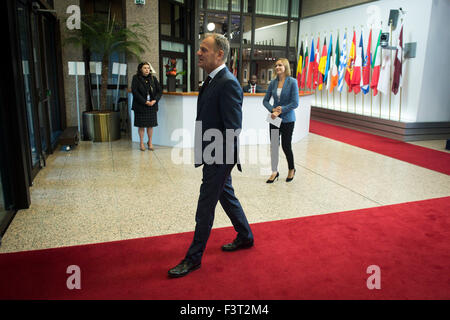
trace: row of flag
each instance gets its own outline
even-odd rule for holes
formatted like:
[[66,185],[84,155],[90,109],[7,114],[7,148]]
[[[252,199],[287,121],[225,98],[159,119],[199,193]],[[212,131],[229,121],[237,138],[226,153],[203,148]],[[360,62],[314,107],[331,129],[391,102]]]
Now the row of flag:
[[314,90],[321,90],[325,87],[331,94],[336,86],[339,92],[342,92],[344,85],[344,81],[347,85],[348,91],[357,94],[361,91],[366,95],[371,88],[374,96],[379,92],[387,95],[391,89],[395,95],[401,86],[402,71],[403,33],[403,25],[399,35],[394,64],[394,72],[393,76],[392,87],[389,89],[391,64],[391,53],[381,56],[380,40],[382,31],[380,30],[374,53],[371,52],[372,30],[370,31],[365,54],[364,49],[363,33],[361,32],[358,47],[356,43],[356,34],[354,30],[353,37],[348,53],[347,50],[347,34],[344,34],[342,48],[339,46],[339,35],[336,41],[335,49],[333,51],[333,42],[331,34],[328,47],[325,38],[320,55],[319,46],[320,38],[317,39],[317,45],[315,49],[313,37],[309,54],[307,40],[305,43],[305,51],[303,40],[301,45],[297,68],[296,76],[299,88]]

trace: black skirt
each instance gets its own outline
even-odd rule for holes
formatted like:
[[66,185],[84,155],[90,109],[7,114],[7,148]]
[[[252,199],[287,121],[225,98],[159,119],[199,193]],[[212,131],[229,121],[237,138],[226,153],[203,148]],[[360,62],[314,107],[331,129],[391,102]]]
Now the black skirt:
[[154,127],[158,126],[157,119],[157,112],[155,106],[149,107],[147,105],[143,112],[135,112],[134,126],[137,127],[143,128]]

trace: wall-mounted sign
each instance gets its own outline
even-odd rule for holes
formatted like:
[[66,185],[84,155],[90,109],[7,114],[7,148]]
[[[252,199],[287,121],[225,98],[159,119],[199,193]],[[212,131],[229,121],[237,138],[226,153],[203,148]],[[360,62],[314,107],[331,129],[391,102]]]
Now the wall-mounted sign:
[[135,4],[138,5],[145,5],[145,0],[135,0]]
[[68,69],[69,75],[85,75],[85,67],[84,62],[68,62]]

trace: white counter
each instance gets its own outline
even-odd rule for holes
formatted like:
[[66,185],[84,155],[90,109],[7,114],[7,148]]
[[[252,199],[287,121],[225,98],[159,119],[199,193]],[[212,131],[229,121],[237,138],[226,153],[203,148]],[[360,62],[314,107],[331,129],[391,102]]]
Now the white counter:
[[[158,127],[155,127],[152,140],[153,144],[157,145],[184,148],[194,148],[194,134],[197,100],[198,96],[192,93],[182,94],[165,93],[159,102],[158,121]],[[243,119],[242,130],[240,136],[240,145],[247,145],[269,144],[269,124],[265,121],[268,113],[262,103],[263,99],[263,95],[255,95],[245,94],[243,102]],[[312,95],[304,95],[299,98],[300,103],[298,108],[295,109],[296,117],[296,121],[292,139],[293,143],[298,142],[308,134],[309,128]],[[132,95],[130,92],[129,97],[129,117],[132,128],[132,141],[139,142],[138,128],[134,126],[134,113],[131,109],[132,101]],[[144,141],[148,140],[145,133]]]

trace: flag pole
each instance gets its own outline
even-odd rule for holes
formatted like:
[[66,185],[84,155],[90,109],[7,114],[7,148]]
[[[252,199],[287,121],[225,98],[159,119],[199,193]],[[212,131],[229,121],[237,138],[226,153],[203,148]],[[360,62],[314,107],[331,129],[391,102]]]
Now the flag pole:
[[[372,111],[372,99],[373,97],[371,85],[371,81],[373,72],[372,67],[372,61],[371,64],[369,71],[370,71],[369,85],[370,103],[370,114],[371,118],[373,116]],[[370,50],[371,54],[371,59],[372,57],[372,44],[371,42],[371,46]],[[371,24],[371,31],[373,28],[373,24]]]
[[347,108],[347,112],[349,112],[349,111],[348,108],[349,110],[348,105],[349,104],[348,97],[348,84],[347,86],[346,95],[347,99],[346,108]]
[[[355,59],[353,61],[353,67],[352,71],[353,69],[352,78],[353,78],[355,68],[356,52],[356,42],[355,45]],[[354,112],[356,115],[356,95],[353,91],[354,101]],[[356,27],[354,26],[353,25],[353,29],[354,33],[356,31]]]
[[347,101],[346,106],[347,112],[349,112],[348,109],[348,102],[349,104],[348,99],[348,87],[347,85],[346,96],[347,100],[346,98]]
[[[325,90],[326,94],[326,98],[327,98],[326,100],[327,108],[330,108],[328,100],[328,91],[327,91],[325,83],[323,83],[323,89],[321,90]],[[328,49],[327,51],[327,61],[328,59]],[[332,30],[330,30],[330,35],[332,34]],[[327,77],[327,82],[328,80],[328,75]],[[330,43],[329,45],[331,45]],[[331,55],[331,52],[330,53]],[[326,73],[326,70],[325,71]],[[325,75],[324,76],[325,78]]]
[[[325,91],[327,94],[327,108],[331,108],[330,107],[328,104],[328,90],[326,85],[325,88],[326,91]],[[330,37],[332,36],[333,30],[330,30]],[[328,51],[327,54],[327,61],[329,64],[328,57]],[[328,78],[328,73],[327,76],[327,85],[329,80],[330,81]],[[331,58],[331,50],[330,52],[330,60]],[[325,67],[325,72],[327,72],[326,68]],[[332,44],[331,42],[330,45]],[[334,110],[334,105],[333,108]]]
[[[364,94],[361,89],[362,103],[362,115],[364,115]],[[363,66],[361,63],[361,77],[360,84],[361,86],[361,81],[363,78]],[[361,54],[361,58],[363,58],[364,52],[364,45],[363,43]],[[361,32],[364,36],[364,32],[363,25],[361,25]]]
[[[315,103],[317,107],[317,86],[314,90],[315,92]],[[313,71],[312,78],[312,85],[314,88],[314,73]],[[318,36],[320,39],[320,33],[319,31]],[[319,67],[317,66],[316,66],[317,68]],[[315,54],[317,54],[316,52]],[[319,43],[319,40],[318,41]]]
[[322,85],[322,90],[320,90],[321,100],[321,105],[323,108],[323,94],[322,96],[323,92],[322,93],[323,89],[323,83]]
[[[334,86],[333,88],[333,92],[332,90],[333,96],[333,109],[336,110],[336,103],[334,99]],[[337,34],[339,35],[339,30],[338,28],[338,32]],[[338,73],[338,80],[339,78],[339,71]],[[336,40],[338,37],[338,36],[336,36]],[[337,65],[336,68],[337,70]],[[331,72],[330,73],[331,75]],[[329,79],[328,80],[329,82]],[[331,88],[331,85],[330,86]]]
[[[379,106],[379,118],[381,118],[381,102],[382,98],[381,96],[381,92],[378,92]],[[380,54],[382,54],[382,50],[383,51],[380,47]]]
[[[401,121],[401,114],[402,98],[402,85],[400,85],[400,97],[398,98],[400,98],[399,105],[399,121]],[[402,59],[402,65],[403,63],[403,48],[402,49],[401,57]],[[401,18],[401,24],[403,27],[403,18]],[[403,66],[403,64],[401,67],[402,70]],[[402,42],[402,47],[403,47],[403,43]],[[401,84],[402,81],[400,81],[400,84]]]
[[[328,92],[326,91],[327,94],[327,103],[326,104],[327,104],[327,108],[329,108],[329,102],[328,102]],[[326,89],[325,89],[326,90]]]
[[[391,95],[392,89],[391,91],[392,83],[392,75],[391,77],[392,71],[392,52],[391,50],[389,54],[391,55],[390,73],[389,76],[390,76],[389,87],[389,121],[391,117]],[[391,19],[390,24],[390,46],[392,46],[392,27],[393,23]]]
[[[322,77],[322,88],[320,89],[319,89],[321,97],[321,106],[323,109],[323,77],[321,75],[321,73],[319,69],[318,71],[318,77],[321,77]],[[324,39],[326,39],[326,32],[324,32]],[[319,66],[320,64],[321,56],[319,56]],[[319,49],[320,47],[320,42],[319,44]],[[322,49],[323,51],[323,46]],[[319,51],[320,53],[320,50]]]
[[362,94],[362,115],[364,115],[364,94]]
[[[379,106],[379,118],[381,118],[381,92],[378,92]],[[379,47],[380,51],[380,55],[382,55],[379,57],[383,58],[382,51],[383,53],[383,50],[381,46]],[[382,22],[381,20],[380,27],[382,30]]]
[[370,114],[371,118],[373,116],[372,109],[372,90],[370,87],[369,91],[370,97]]

